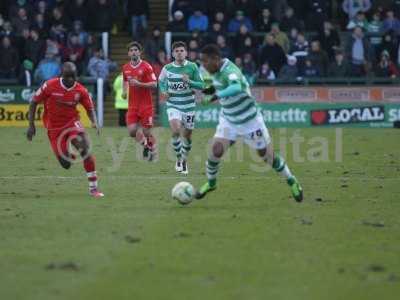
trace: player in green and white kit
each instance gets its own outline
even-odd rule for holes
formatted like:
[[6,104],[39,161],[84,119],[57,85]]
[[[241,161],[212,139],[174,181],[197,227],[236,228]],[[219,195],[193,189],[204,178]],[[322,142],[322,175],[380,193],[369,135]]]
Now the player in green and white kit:
[[303,193],[302,188],[297,180],[292,174],[287,165],[284,159],[277,154],[274,154],[270,136],[265,124],[262,116],[257,107],[255,100],[252,96],[250,91],[249,84],[238,67],[228,59],[221,59],[220,49],[215,45],[206,45],[201,52],[201,59],[203,67],[212,75],[213,81],[213,85],[207,88],[202,92],[209,95],[202,100],[207,103],[218,100],[222,108],[219,121],[212,145],[212,150],[208,158],[206,171],[207,171],[208,182],[203,185],[196,193],[196,198],[200,199],[209,192],[216,189],[217,175],[221,158],[226,150],[236,141],[239,136],[243,136],[244,142],[257,151],[264,161],[272,166],[275,170],[286,178],[288,183],[291,188],[292,194],[296,201],[302,201],[303,197]]
[[203,89],[205,85],[200,74],[198,67],[195,63],[186,60],[187,54],[186,44],[183,42],[174,42],[172,46],[172,54],[175,60],[171,63],[164,66],[160,74],[159,79],[160,96],[166,101],[168,118],[172,134],[172,145],[177,157],[175,167],[176,171],[184,174],[188,174],[188,169],[187,160],[192,144],[191,136],[194,128],[195,110],[196,105],[195,100],[194,89]]

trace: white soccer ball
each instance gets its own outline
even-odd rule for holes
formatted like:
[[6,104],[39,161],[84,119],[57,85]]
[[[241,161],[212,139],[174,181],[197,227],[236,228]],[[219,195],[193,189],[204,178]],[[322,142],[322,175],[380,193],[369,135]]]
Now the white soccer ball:
[[172,198],[176,199],[180,204],[184,205],[190,203],[193,199],[195,191],[193,185],[188,182],[179,182],[173,187],[172,192]]

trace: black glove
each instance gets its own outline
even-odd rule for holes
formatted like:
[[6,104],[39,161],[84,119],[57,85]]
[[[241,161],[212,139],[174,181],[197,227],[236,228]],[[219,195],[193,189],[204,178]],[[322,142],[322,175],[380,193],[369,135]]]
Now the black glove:
[[212,85],[202,90],[202,92],[206,95],[211,95],[215,93],[216,91],[215,87]]

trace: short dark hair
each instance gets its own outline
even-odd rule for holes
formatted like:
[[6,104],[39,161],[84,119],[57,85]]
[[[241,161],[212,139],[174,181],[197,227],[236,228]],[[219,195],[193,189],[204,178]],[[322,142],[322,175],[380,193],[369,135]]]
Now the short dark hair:
[[127,45],[127,49],[129,50],[130,48],[134,47],[138,48],[142,53],[143,49],[143,46],[139,43],[140,42],[134,41],[132,42]]
[[204,54],[211,56],[221,57],[221,53],[220,49],[217,45],[213,44],[207,44],[202,48],[201,53]]
[[177,41],[173,43],[172,46],[172,50],[174,50],[175,48],[182,47],[186,49],[184,50],[187,50],[187,46],[185,42],[181,41]]

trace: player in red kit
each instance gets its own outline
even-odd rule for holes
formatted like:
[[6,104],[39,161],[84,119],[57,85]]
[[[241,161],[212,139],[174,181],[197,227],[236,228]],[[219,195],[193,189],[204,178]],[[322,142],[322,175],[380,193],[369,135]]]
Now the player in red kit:
[[122,68],[123,78],[123,92],[122,97],[126,98],[128,94],[128,111],[126,115],[126,121],[129,134],[132,137],[143,146],[143,157],[147,160],[152,161],[155,157],[155,140],[151,132],[153,125],[153,114],[152,89],[157,89],[157,79],[151,66],[149,63],[141,59],[143,49],[140,43],[133,42],[128,45],[128,55],[131,59],[129,63],[125,64]]
[[37,90],[30,104],[29,113],[29,127],[27,133],[27,139],[31,142],[36,132],[34,121],[37,105],[42,102],[44,106],[44,112],[43,121],[46,128],[51,146],[59,162],[63,168],[68,169],[71,167],[71,162],[75,159],[74,155],[69,152],[69,144],[72,144],[79,152],[83,160],[83,164],[86,171],[89,183],[89,191],[90,195],[97,198],[105,195],[99,191],[97,184],[97,179],[94,156],[90,152],[90,147],[87,135],[80,121],[79,114],[76,108],[79,103],[85,108],[94,128],[99,132],[94,106],[91,98],[86,88],[81,84],[76,81],[77,74],[75,65],[69,61],[63,64],[61,77],[54,78],[47,81]]

